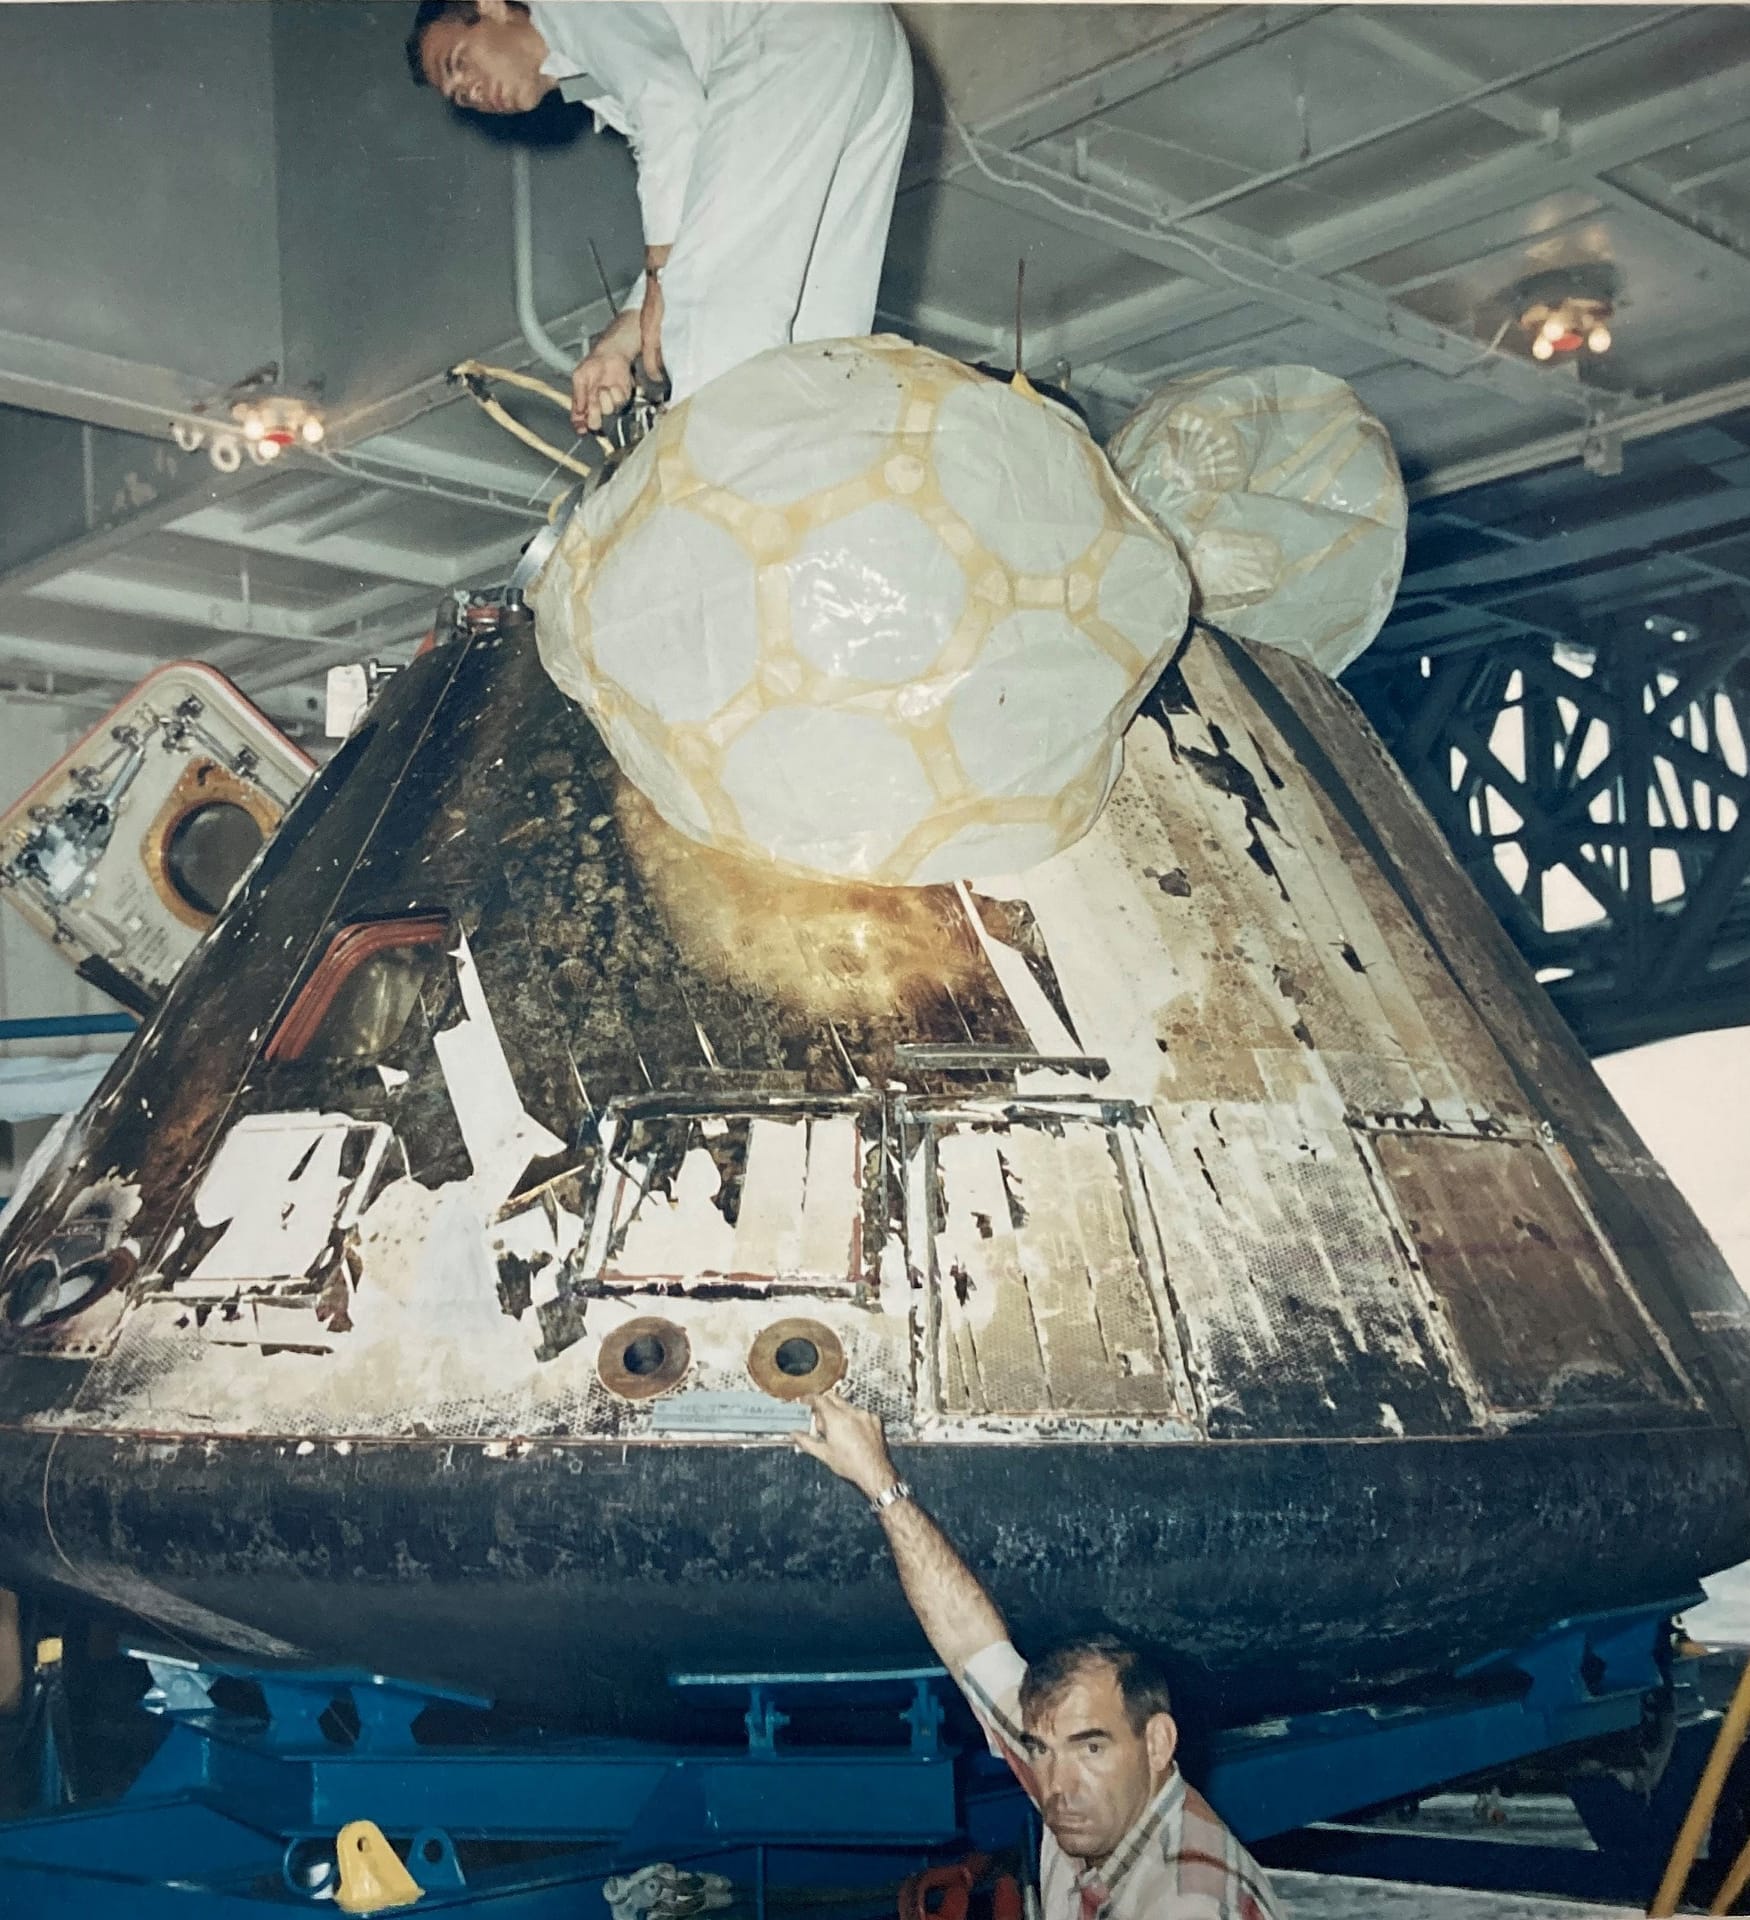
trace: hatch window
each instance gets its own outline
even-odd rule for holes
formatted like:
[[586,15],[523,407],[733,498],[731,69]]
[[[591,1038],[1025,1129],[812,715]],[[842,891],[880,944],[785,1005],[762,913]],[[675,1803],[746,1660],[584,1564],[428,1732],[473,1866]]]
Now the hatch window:
[[388,1051],[401,1036],[421,997],[445,969],[453,935],[448,913],[424,913],[354,922],[339,929],[269,1039],[264,1056],[269,1063],[311,1060],[375,1060]]
[[195,912],[215,917],[260,849],[265,837],[262,826],[245,807],[227,799],[206,800],[188,809],[176,821],[167,838],[164,857],[167,875],[178,896]]

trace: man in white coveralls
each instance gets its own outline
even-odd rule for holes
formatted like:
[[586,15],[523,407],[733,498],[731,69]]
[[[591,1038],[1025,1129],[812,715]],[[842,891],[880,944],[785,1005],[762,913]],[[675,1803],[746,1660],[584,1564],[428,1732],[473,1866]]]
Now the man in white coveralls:
[[631,398],[633,358],[641,352],[651,374],[667,372],[678,400],[744,359],[787,341],[866,335],[870,328],[912,104],[910,51],[889,6],[871,4],[766,4],[759,0],[531,0],[422,0],[406,47],[414,76],[460,107],[495,114],[527,113],[556,89],[629,137],[637,163],[646,270],[622,311],[573,374],[573,425],[582,433]]
[[1282,1920],[1269,1883],[1257,1863],[1176,1766],[1177,1733],[1164,1676],[1144,1650],[1112,1635],[1067,1640],[1026,1662],[1011,1644],[1005,1621],[980,1582],[894,1469],[879,1418],[829,1393],[811,1398],[812,1428],[795,1443],[865,1495],[883,1528],[905,1595],[927,1639],[976,1714],[994,1751],[1006,1760],[1043,1817],[1039,1874],[1044,1920]]

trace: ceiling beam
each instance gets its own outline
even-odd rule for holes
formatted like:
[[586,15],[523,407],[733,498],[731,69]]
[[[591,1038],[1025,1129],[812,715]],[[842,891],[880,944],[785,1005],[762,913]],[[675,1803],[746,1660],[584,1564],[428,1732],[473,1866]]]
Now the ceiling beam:
[[398,431],[373,437],[342,453],[311,456],[327,471],[361,483],[383,487],[410,496],[465,505],[538,526],[546,522],[546,507],[538,498],[551,480],[531,480],[535,466],[520,467],[426,446],[412,432]]
[[972,190],[998,204],[1024,211],[1084,238],[1091,219],[1127,254],[1210,284],[1237,283],[1286,314],[1322,325],[1399,359],[1409,360],[1546,413],[1556,407],[1585,410],[1592,404],[1575,383],[1551,381],[1544,369],[1517,357],[1480,355],[1477,341],[1426,319],[1363,283],[1330,281],[1278,262],[1263,251],[1179,226],[1175,209],[1103,163],[1089,160],[1082,179],[1049,142],[1031,152],[987,157]]
[[[1201,18],[1126,56],[1066,80],[979,123],[977,139],[1011,150],[1066,130],[1236,54],[1250,51],[1282,35],[1300,29],[1333,9],[1329,6],[1222,5],[1209,8]],[[903,170],[899,191],[901,197],[959,179],[973,164],[947,127],[941,128],[947,157],[925,155]]]
[[1078,372],[1088,362],[1101,362],[1159,338],[1166,323],[1164,319],[1171,297],[1169,289],[1180,282],[1165,278],[1159,285],[1119,297],[1029,334],[1029,360],[1040,366],[1061,360]]
[[[1411,503],[1456,493],[1551,466],[1583,455],[1591,435],[1579,427],[1502,451],[1448,464],[1409,484],[1408,491]],[[1603,436],[1622,445],[1680,427],[1691,426],[1750,407],[1749,378],[1713,387],[1676,400],[1639,407],[1615,417],[1602,431]]]
[[1627,564],[1656,553],[1676,541],[1750,521],[1750,494],[1738,489],[1725,489],[1693,498],[1634,509],[1570,532],[1565,530],[1423,572],[1406,574],[1399,599],[1410,602],[1422,595],[1469,592],[1524,583],[1544,575],[1563,572],[1615,557]]
[[1583,122],[1568,122],[1559,138],[1546,146],[1521,146],[1399,195],[1301,230],[1290,244],[1297,263],[1322,271],[1340,269],[1394,250],[1424,234],[1431,225],[1459,226],[1541,196],[1553,186],[1586,185],[1594,175],[1614,172],[1673,146],[1704,139],[1750,117],[1740,66],[1704,75]]
[[277,484],[263,489],[257,500],[232,509],[232,516],[237,526],[251,528],[281,522],[292,513],[306,509],[315,501],[332,497],[338,482],[319,473],[307,471],[299,472],[277,463],[270,473]]
[[346,531],[386,512],[396,504],[394,494],[388,490],[361,483],[343,483],[337,488],[331,487],[328,503],[307,514],[288,518],[281,523],[294,532],[300,545],[310,545],[323,541],[333,534]]
[[[356,622],[371,615],[408,606],[410,597],[400,587],[368,590],[317,608],[295,610],[246,598],[232,598],[206,590],[87,567],[36,587],[32,597],[125,617],[165,620],[208,632],[326,645],[350,644],[356,636]],[[341,625],[355,625],[355,633],[335,633]]]
[[514,554],[525,536],[520,528],[458,556],[416,552],[384,542],[337,534],[311,541],[299,526],[248,524],[222,507],[205,508],[174,523],[169,531],[218,545],[289,558],[342,571],[444,592],[477,576],[481,564],[490,564],[490,556]]
[[96,563],[133,544],[137,540],[163,528],[189,511],[190,501],[186,495],[165,498],[33,556],[29,561],[0,573],[0,592],[30,591],[65,574]]
[[1724,272],[1741,283],[1750,284],[1750,242],[1726,222],[1683,203],[1675,190],[1648,166],[1630,164],[1607,175],[1589,176],[1585,184],[1604,204],[1658,231],[1675,236],[1700,267]]
[[385,631],[359,637],[348,651],[300,659],[263,658],[256,667],[240,666],[230,671],[252,696],[301,685],[320,690],[331,667],[374,659],[400,665],[412,657],[412,648],[430,626],[430,621],[408,632]]
[[[1469,602],[1453,593],[1426,597],[1411,590],[1403,596],[1413,608],[1393,617],[1380,639],[1385,652],[1444,652],[1455,639],[1479,633],[1498,640],[1505,632],[1552,635],[1583,642],[1597,624],[1616,614],[1656,605],[1666,610],[1695,604],[1696,596],[1744,585],[1705,566],[1678,580],[1660,577],[1660,568],[1671,556],[1644,553],[1576,578],[1535,580],[1503,586],[1504,601],[1492,601],[1486,593]],[[1544,621],[1525,617],[1519,610],[1529,601],[1541,602],[1555,596],[1560,608]]]
[[1750,151],[1740,150],[1737,154],[1682,173],[1681,177],[1673,179],[1671,183],[1676,192],[1686,194],[1697,191],[1745,168],[1750,162]]
[[[327,417],[327,447],[331,452],[357,447],[384,434],[398,433],[426,414],[452,406],[464,397],[464,390],[450,378],[447,366],[407,386]],[[604,296],[546,322],[550,335],[561,340],[592,338],[616,316],[614,305]],[[474,356],[489,365],[524,371],[536,366],[535,355],[520,336],[485,349]]]
[[[166,439],[175,424],[210,434],[215,418],[197,408],[219,392],[210,382],[180,372],[0,329],[0,404]],[[444,368],[395,392],[328,417],[328,454],[368,442],[378,485],[393,485],[430,476],[450,480],[450,496],[429,485],[424,492],[542,522],[544,509],[527,501],[532,476],[540,471],[534,462],[485,463],[436,453],[401,432],[425,414],[454,404],[463,396]],[[549,324],[566,335],[597,331],[613,316],[607,301],[596,299]],[[327,465],[324,455],[293,448],[273,469],[243,470],[240,481],[300,469],[346,473],[343,464]],[[489,364],[525,367],[531,356],[520,338],[489,347],[483,356]],[[455,477],[458,466],[491,473],[486,481]],[[376,436],[395,435],[387,444]]]
[[1473,95],[1471,110],[1528,137],[1546,142],[1556,137],[1562,128],[1559,108],[1540,107],[1508,86],[1493,92],[1476,94],[1484,78],[1460,61],[1421,43],[1409,32],[1375,12],[1345,6],[1338,15],[1341,31],[1348,37],[1359,40],[1386,56],[1396,67],[1420,75],[1456,92]]
[[[1692,252],[1710,266],[1722,266],[1741,276],[1750,265],[1750,248],[1724,223],[1683,204],[1676,190],[1648,167],[1631,162],[1613,171],[1614,179],[1601,178],[1597,170],[1578,171],[1570,157],[1562,169],[1572,182],[1620,211],[1679,231]],[[1343,30],[1373,46],[1404,67],[1461,90],[1478,87],[1483,77],[1464,63],[1423,46],[1394,23],[1353,7],[1342,18]],[[1509,90],[1477,101],[1477,110],[1547,145],[1559,136],[1562,124],[1559,109],[1540,107]]]
[[0,329],[0,403],[164,438],[174,421],[205,431],[213,421],[194,410],[209,383],[165,368]]
[[1632,15],[1628,24],[1590,41],[1569,43],[1560,54],[1533,62],[1510,73],[1482,82],[1466,92],[1379,123],[1322,149],[1308,150],[1294,160],[1249,175],[1231,185],[1175,208],[1172,218],[1176,225],[1231,207],[1266,190],[1298,180],[1339,159],[1367,151],[1454,112],[1478,107],[1480,102],[1587,57],[1612,49],[1682,17],[1688,9],[1676,8],[1661,13]]
[[62,713],[87,712],[99,716],[113,709],[117,697],[113,687],[103,682],[95,682],[87,689],[63,685],[51,670],[39,675],[43,685],[33,686],[20,679],[14,679],[4,686],[7,703],[20,707],[42,707]]
[[[1535,125],[1541,149],[1557,137],[1543,110],[1521,102],[1512,89],[1524,80],[1574,60],[1595,49],[1649,30],[1649,21],[1637,21],[1599,40],[1575,46],[1554,60],[1538,61],[1499,81],[1481,81],[1445,57],[1429,53],[1429,60],[1438,61],[1444,81],[1465,88],[1451,100],[1390,122],[1331,151],[1313,154],[1242,181],[1203,202],[1175,207],[1163,216],[1172,224],[1199,218],[1218,206],[1311,171],[1340,152],[1368,145],[1463,106],[1509,121]],[[1174,296],[1166,289],[1156,296],[1128,296],[1054,331],[1038,345],[1041,359],[1066,359],[1073,366],[1143,346],[1170,328],[1226,313],[1241,303],[1229,291]],[[1354,264],[1354,259],[1308,257],[1297,235],[1288,242],[1285,264],[1321,275]],[[1002,121],[993,121],[975,137],[980,146],[994,146],[1013,156],[1025,139]],[[940,177],[957,180],[977,165],[962,143],[959,162]],[[1230,229],[1226,237],[1268,254],[1273,249],[1259,239]],[[1377,204],[1359,210],[1352,219],[1370,231]],[[1063,127],[1023,127],[1026,140],[1038,140]],[[1525,180],[1525,148],[1518,148],[1512,157],[1516,179]],[[1420,236],[1432,221],[1420,210],[1412,234]],[[1335,9],[1347,27],[1365,15]],[[1393,44],[1417,45],[1401,35],[1383,29]],[[1356,254],[1356,260],[1386,249],[1376,243]],[[1475,176],[1494,163],[1482,163]],[[1072,174],[1081,169],[1072,162]]]
[[120,681],[131,687],[176,655],[127,650],[95,642],[55,640],[16,631],[0,631],[0,673],[13,664],[27,665],[38,670]]
[[877,309],[876,323],[922,343],[942,345],[955,355],[987,360],[998,354],[1012,358],[1013,328],[970,319],[954,311],[926,302],[912,302]]
[[[1427,237],[1528,205],[1560,189],[1592,187],[1596,175],[1614,173],[1675,145],[1704,139],[1750,117],[1741,67],[1691,80],[1582,123],[1568,123],[1555,142],[1523,144],[1458,171],[1298,229],[1287,241],[1289,259],[1300,270],[1320,276],[1349,271]],[[1156,337],[1227,314],[1258,296],[1211,288],[1163,301]],[[1097,356],[1122,349],[1092,347]]]

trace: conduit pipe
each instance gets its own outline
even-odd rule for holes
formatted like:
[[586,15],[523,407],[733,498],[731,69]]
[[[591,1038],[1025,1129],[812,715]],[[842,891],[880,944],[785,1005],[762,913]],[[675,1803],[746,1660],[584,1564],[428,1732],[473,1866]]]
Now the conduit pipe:
[[512,153],[513,275],[516,313],[521,335],[538,358],[555,370],[569,377],[579,357],[562,349],[548,334],[537,313],[534,296],[533,243],[533,217],[530,160],[527,149],[519,146]]

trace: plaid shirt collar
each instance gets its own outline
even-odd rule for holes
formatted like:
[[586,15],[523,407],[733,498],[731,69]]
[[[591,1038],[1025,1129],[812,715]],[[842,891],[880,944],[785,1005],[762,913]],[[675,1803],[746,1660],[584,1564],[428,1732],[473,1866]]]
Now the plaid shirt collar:
[[[1186,1789],[1184,1778],[1175,1763],[1162,1786],[1100,1868],[1084,1867],[1076,1876],[1075,1884],[1082,1897],[1083,1914],[1094,1920],[1117,1893],[1127,1877],[1165,1828],[1176,1829],[1182,1819]],[[1166,1852],[1176,1852],[1176,1846],[1169,1840]]]

